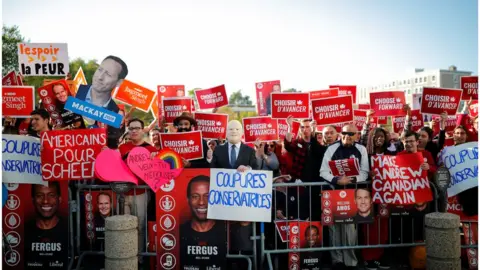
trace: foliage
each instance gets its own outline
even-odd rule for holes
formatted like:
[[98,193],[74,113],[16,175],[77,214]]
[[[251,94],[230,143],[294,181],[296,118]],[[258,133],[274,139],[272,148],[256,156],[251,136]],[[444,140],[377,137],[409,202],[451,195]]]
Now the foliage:
[[243,96],[244,95],[240,92],[243,90],[237,90],[230,95],[229,100],[229,104],[232,105],[252,105],[252,101],[250,100],[250,96],[247,95]]
[[18,26],[14,26],[10,27],[3,25],[2,30],[2,76],[5,76],[9,72],[13,70],[18,71],[18,43],[25,42],[25,38],[21,34]]

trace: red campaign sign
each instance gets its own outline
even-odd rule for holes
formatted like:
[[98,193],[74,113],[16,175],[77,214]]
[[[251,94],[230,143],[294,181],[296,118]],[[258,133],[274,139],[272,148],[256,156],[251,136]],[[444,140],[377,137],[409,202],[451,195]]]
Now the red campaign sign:
[[331,160],[328,162],[333,176],[344,176],[342,175],[349,176],[358,176],[360,171],[360,166],[357,158],[350,158],[349,159],[335,160]]
[[463,221],[469,221],[478,222],[478,216],[468,216],[464,214],[462,205],[458,202],[458,198],[457,196],[453,196],[448,198],[447,207],[447,212],[458,215],[460,216],[460,220]]
[[425,114],[435,114],[439,115],[446,111],[448,115],[455,115],[461,98],[462,93],[461,89],[432,88],[424,87],[423,92],[421,106],[421,112]]
[[370,103],[371,109],[375,110],[375,116],[395,116],[404,114],[403,107],[405,103],[405,93],[402,91],[391,91],[387,92],[376,92],[370,93]]
[[[448,132],[453,131],[457,125],[457,117],[460,117],[460,115],[448,115],[447,118],[445,126],[445,131]],[[432,128],[434,132],[434,134],[438,134],[440,131],[440,116],[436,115],[435,114],[432,118],[432,120],[438,120],[433,122]]]
[[164,114],[162,103],[164,98],[177,97],[185,97],[185,86],[183,85],[158,85],[157,88],[157,99],[159,111],[160,115],[157,116],[157,118],[161,119]]
[[225,87],[224,85],[220,85],[212,88],[207,89],[195,90],[196,99],[201,110],[206,109],[210,109],[217,108],[228,105],[228,98]]
[[226,129],[228,122],[228,114],[210,113],[204,113],[196,112],[195,115],[195,119],[197,122],[197,127],[199,131],[202,131],[202,135],[204,139],[220,139],[218,138],[225,139],[226,137]]
[[478,116],[478,100],[472,100],[472,102],[468,109],[469,109],[469,113],[473,118],[474,116],[474,118]]
[[[366,111],[362,110],[353,110],[354,117],[353,118],[354,123],[359,131],[363,129],[363,126],[366,121]],[[373,117],[370,124],[370,129],[373,129],[377,127],[377,117],[373,116]]]
[[358,104],[358,110],[369,110],[370,108],[370,104]]
[[277,232],[278,233],[280,237],[282,242],[288,242],[289,227],[288,222],[289,221],[275,221],[275,225]]
[[[323,230],[321,223],[317,221],[290,221],[289,226],[290,230],[288,235],[289,249],[296,249],[294,250],[309,248],[318,248],[323,246]],[[321,262],[322,254],[319,250],[315,252],[289,252],[289,269],[320,269],[322,261]]]
[[326,98],[322,99],[312,100],[312,105],[313,117],[317,124],[318,125],[338,124],[348,122],[353,122],[353,105],[351,96],[340,96],[338,97]]
[[203,158],[203,152],[202,131],[191,131],[193,132],[169,133],[160,133],[160,142],[163,149],[167,148],[171,149],[187,160],[194,160]]
[[357,86],[355,85],[330,85],[329,88],[337,88],[339,89],[338,96],[346,96],[351,95],[353,103],[356,103],[356,94]]
[[257,114],[260,116],[266,116],[270,114],[271,114],[271,100],[270,102],[271,96],[269,95],[273,92],[281,92],[281,88],[279,79],[274,81],[260,82],[256,83],[257,108]]
[[463,89],[462,96],[462,100],[468,100],[471,98],[474,100],[478,100],[478,76],[462,76],[461,79],[461,88]]
[[279,137],[278,132],[278,123],[276,119],[272,119],[271,117],[266,116],[264,117],[254,117],[242,118],[243,126],[245,130],[244,134],[245,136],[245,143],[249,143],[254,142],[257,138],[261,141],[278,141]]
[[22,86],[24,85],[23,78],[21,74],[17,74],[17,85]]
[[17,77],[15,71],[12,71],[10,72],[2,78],[2,86],[14,86],[19,85],[21,84],[17,83]]
[[21,118],[30,117],[30,113],[35,109],[35,96],[34,87],[30,86],[2,86],[2,117],[8,116],[17,118]]
[[49,113],[55,125],[70,124],[80,118],[80,116],[76,114],[73,114],[69,111],[64,109],[67,99],[71,95],[69,86],[66,80],[62,79],[63,80],[54,81],[39,88],[36,89],[45,108]]
[[317,90],[311,91],[309,92],[310,96],[310,100],[324,98],[331,97],[335,97],[339,95],[339,89],[337,88],[331,88],[333,89],[321,90]]
[[163,98],[163,103],[162,108],[165,116],[166,122],[166,123],[171,124],[173,123],[174,119],[180,116],[183,112],[187,112],[191,113],[192,111],[192,99],[187,97],[182,97],[184,98],[178,97],[179,98],[175,97],[176,98]]
[[43,149],[41,153],[42,171],[43,179],[47,181],[58,180],[77,180],[90,179],[94,178],[94,166],[96,158],[106,144],[107,140],[106,130],[101,128],[95,129],[61,130],[42,132],[41,139]]
[[[287,123],[285,119],[278,119],[278,125],[279,139],[283,141],[288,131],[288,127]],[[300,123],[296,121],[293,121],[292,126],[292,134],[298,134],[298,132],[300,128]]]
[[376,121],[378,125],[387,125],[388,121],[388,118],[385,116],[380,116],[376,119],[378,120]]
[[397,156],[377,155],[371,157],[372,171],[374,174],[372,186],[373,192],[373,201],[376,203],[386,203],[396,205],[406,205],[431,201],[433,200],[432,194],[430,188],[427,171],[420,168],[424,161],[422,153],[418,152],[417,153],[407,154]]
[[[373,206],[370,199],[370,203],[366,202],[366,206],[362,204],[361,212],[357,207],[355,200],[356,190],[354,189],[345,189],[343,190],[336,190],[322,191],[321,201],[322,205],[322,224],[326,226],[331,225],[334,223],[369,223],[373,222],[374,216]],[[369,192],[363,190],[364,194],[361,195],[369,195]]]
[[310,104],[309,93],[272,93],[271,98],[272,118],[277,119],[285,119],[290,115],[295,118],[302,119],[309,118],[309,112]]
[[[411,111],[412,127],[412,131],[416,131],[423,127],[424,125],[423,119],[422,115],[419,110],[413,110]],[[406,116],[394,116],[393,118],[392,116],[392,121],[393,129],[395,133],[400,133],[404,130],[405,120]]]

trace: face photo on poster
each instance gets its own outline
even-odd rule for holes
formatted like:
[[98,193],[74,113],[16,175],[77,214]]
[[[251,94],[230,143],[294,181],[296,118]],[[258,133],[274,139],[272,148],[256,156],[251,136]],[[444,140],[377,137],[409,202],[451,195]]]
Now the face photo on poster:
[[279,79],[274,81],[269,81],[256,83],[257,108],[257,112],[258,116],[264,116],[271,115],[272,110],[271,109],[271,93],[280,93],[281,91],[281,87]]
[[68,264],[68,251],[69,247],[68,226],[68,182],[49,182],[48,186],[38,185],[30,185],[31,194],[27,194],[31,197],[31,205],[24,208],[25,227],[24,228],[25,232],[24,259],[25,257],[24,265],[26,269],[31,269],[33,266],[50,269],[65,269]]
[[[291,221],[289,224],[290,231],[289,236],[289,248],[292,249],[318,248],[323,246],[322,240],[323,233],[322,229],[323,229],[321,222],[317,221],[308,222],[304,221]],[[290,269],[319,269],[321,266],[322,252],[318,251],[314,251],[312,252],[301,252],[289,253],[289,263]]]
[[370,190],[358,188],[359,189],[347,189],[341,190],[323,191],[321,199],[322,205],[322,224],[327,225],[331,225],[334,223],[372,223],[374,218],[373,202]]

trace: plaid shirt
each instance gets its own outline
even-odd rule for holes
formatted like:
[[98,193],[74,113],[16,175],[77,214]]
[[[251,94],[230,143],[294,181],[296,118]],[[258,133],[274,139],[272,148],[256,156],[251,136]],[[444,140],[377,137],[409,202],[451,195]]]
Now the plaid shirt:
[[302,175],[304,167],[307,161],[309,147],[310,143],[304,141],[302,137],[297,139],[293,139],[290,143],[285,138],[284,144],[286,150],[292,154],[293,160],[293,165],[289,173],[293,180],[298,179],[302,179]]

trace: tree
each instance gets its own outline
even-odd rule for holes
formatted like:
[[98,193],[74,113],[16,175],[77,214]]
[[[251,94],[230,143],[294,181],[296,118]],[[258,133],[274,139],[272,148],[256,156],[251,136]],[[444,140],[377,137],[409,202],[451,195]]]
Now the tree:
[[299,92],[297,89],[293,88],[290,88],[281,92],[290,92],[294,93]]
[[72,61],[70,61],[70,74],[72,75],[72,79],[74,78],[80,67],[82,67],[87,83],[91,84],[92,83],[92,79],[95,72],[99,66],[99,64],[96,59],[89,60],[88,62],[81,58],[77,58]]
[[247,96],[243,96],[241,92],[243,90],[237,90],[237,91],[232,93],[229,98],[229,104],[234,105],[252,105],[252,101],[250,100],[250,96],[246,95]]
[[10,27],[3,25],[2,30],[2,76],[5,76],[9,72],[13,70],[18,71],[18,43],[25,42],[25,38],[21,34],[18,26],[14,26]]

